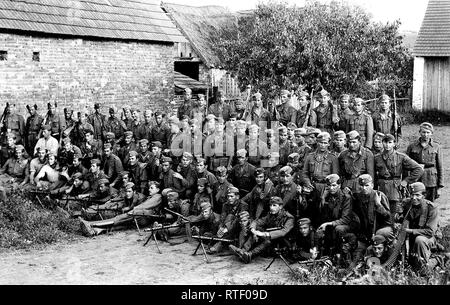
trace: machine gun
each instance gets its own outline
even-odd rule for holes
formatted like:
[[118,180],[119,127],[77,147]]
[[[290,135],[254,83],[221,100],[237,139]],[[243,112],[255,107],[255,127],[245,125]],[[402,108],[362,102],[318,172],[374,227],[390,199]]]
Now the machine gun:
[[264,271],[267,271],[276,259],[276,258],[280,258],[295,276],[297,276],[298,275],[296,271],[291,267],[289,263],[284,256],[288,254],[289,250],[287,247],[282,247],[284,248],[274,248],[274,251],[275,255],[272,260],[266,268],[264,268]]
[[168,212],[181,218],[184,222],[186,234],[189,242],[190,242],[194,241],[192,240],[191,223],[189,219],[183,215],[167,208],[164,208],[164,210]]
[[201,247],[206,261],[208,263],[210,262],[205,249],[203,241],[221,242],[230,243],[230,244],[235,242],[235,240],[221,238],[210,236],[212,237],[197,235],[193,235],[192,238],[197,240],[199,242],[193,254],[191,255],[195,256],[197,252],[200,247]]
[[311,259],[303,261],[298,261],[298,265],[299,264],[302,266],[314,266],[318,264],[324,264],[328,266],[332,266],[331,262],[331,258],[327,256],[325,256],[319,259]]
[[177,228],[185,224],[181,223],[178,223],[178,224],[167,225],[165,226],[161,226],[150,228],[148,228],[144,229],[144,232],[151,232],[143,246],[146,246],[149,241],[153,238],[154,241],[159,253],[162,254],[162,253],[159,247],[155,233],[161,231],[166,230],[172,228]]

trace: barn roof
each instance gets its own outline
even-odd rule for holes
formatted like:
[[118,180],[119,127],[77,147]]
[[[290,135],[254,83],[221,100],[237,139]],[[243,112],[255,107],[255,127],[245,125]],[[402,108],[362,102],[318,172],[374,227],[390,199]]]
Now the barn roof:
[[168,3],[163,3],[161,4],[175,23],[188,40],[193,48],[204,63],[210,67],[220,67],[220,60],[214,52],[210,41],[211,31],[211,27],[217,29],[227,25],[228,24],[235,22],[235,15],[226,8],[219,6],[204,6],[196,7],[192,6]]
[[209,87],[205,83],[198,81],[178,72],[174,71],[174,82],[175,86],[181,89],[184,89],[189,88],[195,90],[205,90]]
[[429,57],[450,56],[450,0],[429,0],[428,6],[425,15],[413,52],[413,55],[418,56]]
[[165,42],[183,42],[187,41],[155,0],[22,0],[1,0],[0,5],[0,29],[38,32],[54,34],[95,37],[114,39],[154,41]]

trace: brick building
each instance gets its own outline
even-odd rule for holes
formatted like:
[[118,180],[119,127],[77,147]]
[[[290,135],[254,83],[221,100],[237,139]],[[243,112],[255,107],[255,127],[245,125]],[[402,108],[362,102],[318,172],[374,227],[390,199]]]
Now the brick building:
[[120,108],[125,104],[146,108],[165,110],[174,94],[174,58],[176,54],[176,43],[187,41],[162,10],[158,2],[146,0],[73,0],[69,1],[51,0],[10,0],[0,2],[0,113],[3,112],[4,103],[9,102],[16,105],[16,112],[26,115],[26,104],[38,104],[40,114],[44,114],[47,101],[57,101],[59,113],[66,107],[75,111],[89,112],[93,111],[93,102],[99,102],[102,106],[102,112],[106,114],[108,106],[113,104]]

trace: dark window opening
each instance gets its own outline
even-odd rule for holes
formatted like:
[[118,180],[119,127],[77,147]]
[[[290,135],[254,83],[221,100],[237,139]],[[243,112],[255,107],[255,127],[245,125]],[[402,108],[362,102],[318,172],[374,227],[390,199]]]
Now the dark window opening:
[[40,62],[40,52],[33,52],[32,60],[38,62]]
[[8,52],[6,51],[0,50],[0,61],[5,61],[7,60],[7,56]]
[[174,65],[174,69],[175,71],[185,75],[196,80],[199,80],[199,63],[197,62],[185,62],[181,61],[177,62],[177,60]]

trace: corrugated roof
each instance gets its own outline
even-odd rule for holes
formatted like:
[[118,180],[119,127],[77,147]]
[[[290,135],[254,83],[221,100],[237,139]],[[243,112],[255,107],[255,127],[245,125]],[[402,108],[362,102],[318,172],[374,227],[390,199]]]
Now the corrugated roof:
[[207,66],[212,67],[219,67],[221,62],[212,49],[210,39],[211,27],[217,29],[227,25],[228,24],[236,22],[236,16],[225,7],[217,6],[206,6],[196,7],[184,5],[168,3],[160,3],[175,23],[188,40],[193,48]]
[[413,52],[413,55],[418,56],[430,57],[437,56],[450,56],[450,0],[429,0],[428,6],[425,15]]
[[0,29],[31,31],[46,33],[96,37],[116,39],[125,39],[170,42],[186,42],[185,38],[155,0],[0,0]]
[[208,86],[202,82],[198,81],[187,76],[181,73],[175,71],[174,74],[174,82],[175,86],[181,89],[189,88],[195,90],[205,89],[205,91],[208,87]]

